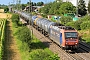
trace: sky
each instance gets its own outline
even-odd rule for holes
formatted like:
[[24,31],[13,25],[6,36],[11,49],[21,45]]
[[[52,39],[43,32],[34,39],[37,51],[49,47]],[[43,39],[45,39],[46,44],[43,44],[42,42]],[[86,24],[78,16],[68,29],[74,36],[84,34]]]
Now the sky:
[[[62,0],[64,1],[68,1],[73,2],[71,3],[75,6],[77,6],[77,0]],[[89,0],[84,0],[86,5],[87,7],[88,5]],[[78,0],[78,1],[79,1],[80,0]]]
[[[14,3],[15,5],[17,0],[5,0],[0,0],[0,4],[9,5],[9,1],[11,5],[12,3],[13,5],[13,1],[14,1]],[[41,1],[45,3],[47,3],[55,1],[56,0],[30,0],[33,2],[37,2],[35,3],[40,2],[41,2]],[[76,1],[78,0],[62,0],[64,1],[68,1],[72,2],[75,7],[77,5]],[[29,0],[21,0],[21,3],[25,3],[29,2]],[[84,0],[86,4],[87,7],[87,5],[89,0]]]
[[[13,2],[14,1],[14,3],[15,5],[17,0],[5,0],[0,0],[0,4],[8,5],[9,3],[12,4]],[[41,1],[45,3],[52,2],[56,0],[31,0],[33,2],[37,2],[35,3],[40,2],[41,2]],[[29,0],[21,0],[21,3],[27,3]]]

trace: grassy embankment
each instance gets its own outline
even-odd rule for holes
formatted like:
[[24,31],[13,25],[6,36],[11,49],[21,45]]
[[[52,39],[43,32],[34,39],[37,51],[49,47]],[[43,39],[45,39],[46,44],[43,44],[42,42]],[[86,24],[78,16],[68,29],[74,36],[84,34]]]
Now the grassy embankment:
[[41,41],[34,36],[33,37],[32,41],[31,42],[30,46],[27,45],[27,43],[22,43],[22,41],[18,39],[16,35],[14,34],[16,33],[18,29],[22,28],[23,27],[19,26],[16,28],[14,27],[14,23],[13,26],[13,33],[17,41],[17,44],[21,54],[22,60],[59,60],[59,56],[58,58],[57,54],[55,54],[48,49],[48,47],[44,46],[42,42],[39,42]]
[[81,35],[81,40],[85,41],[86,43],[90,45],[90,29],[86,29],[88,30],[80,30],[79,33],[80,37]]

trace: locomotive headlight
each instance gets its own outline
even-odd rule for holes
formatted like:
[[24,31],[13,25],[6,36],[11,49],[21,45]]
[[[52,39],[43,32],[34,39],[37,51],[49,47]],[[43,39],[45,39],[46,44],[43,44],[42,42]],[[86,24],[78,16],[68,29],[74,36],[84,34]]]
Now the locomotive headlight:
[[75,44],[77,44],[76,42]]
[[66,42],[66,44],[67,44],[67,43]]

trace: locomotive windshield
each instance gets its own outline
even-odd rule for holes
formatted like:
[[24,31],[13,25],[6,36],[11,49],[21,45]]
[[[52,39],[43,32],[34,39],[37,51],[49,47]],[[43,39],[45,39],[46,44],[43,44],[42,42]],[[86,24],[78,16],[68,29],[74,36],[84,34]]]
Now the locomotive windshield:
[[65,38],[77,38],[77,32],[65,32]]

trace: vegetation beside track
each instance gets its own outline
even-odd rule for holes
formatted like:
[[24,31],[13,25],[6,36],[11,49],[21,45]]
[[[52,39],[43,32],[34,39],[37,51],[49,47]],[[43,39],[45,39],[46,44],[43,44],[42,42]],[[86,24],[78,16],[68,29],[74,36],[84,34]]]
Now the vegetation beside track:
[[85,42],[90,45],[90,35],[89,37],[90,33],[90,29],[85,29],[87,30],[80,30],[79,33],[80,37],[82,38],[79,39]]
[[[88,44],[90,45],[90,36],[89,35],[90,35],[90,16],[88,16],[88,15],[84,16],[74,23],[77,23],[75,24],[77,26],[78,29],[79,35],[80,36],[80,40],[85,41]],[[77,25],[76,24],[77,24]]]
[[[32,40],[31,36],[30,31],[26,26],[23,26],[21,22],[18,22],[18,25],[14,20],[13,22],[13,35],[15,36],[17,43],[19,49],[21,54],[22,60],[59,60],[60,59],[57,54],[55,54],[48,49],[48,47],[44,46],[42,42],[41,43],[39,39],[37,39],[34,35]],[[15,19],[16,21],[16,18],[12,18],[12,20]],[[17,28],[16,26],[17,24]]]
[[3,51],[4,47],[5,35],[5,31],[6,23],[6,19],[0,19],[0,60],[2,60],[2,58],[4,50]]

